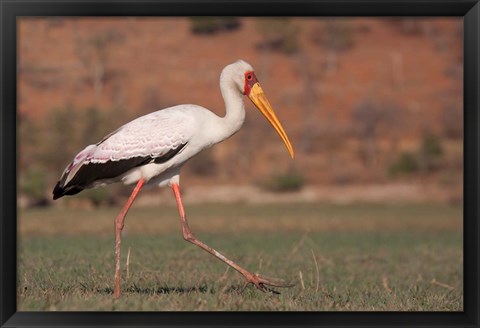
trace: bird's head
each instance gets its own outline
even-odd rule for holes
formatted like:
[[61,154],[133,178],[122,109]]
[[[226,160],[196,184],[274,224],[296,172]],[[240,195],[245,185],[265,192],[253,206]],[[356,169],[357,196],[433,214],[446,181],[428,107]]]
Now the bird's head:
[[283,141],[292,158],[294,158],[294,151],[290,141],[267,98],[255,74],[252,66],[243,60],[238,60],[238,61],[225,67],[220,78],[223,79],[229,76],[237,89],[242,94],[248,96],[255,106],[265,117],[275,129]]

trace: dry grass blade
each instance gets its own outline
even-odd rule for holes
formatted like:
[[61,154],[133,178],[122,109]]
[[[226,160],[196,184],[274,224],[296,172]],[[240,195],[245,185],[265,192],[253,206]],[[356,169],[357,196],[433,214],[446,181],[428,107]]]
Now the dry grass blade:
[[291,258],[293,255],[297,253],[306,240],[308,236],[308,233],[305,233],[302,237],[294,246],[290,252],[287,256],[287,258]]
[[456,288],[447,284],[436,281],[436,280],[434,277],[431,281],[431,285],[432,284],[442,287],[452,290]]
[[130,274],[129,265],[130,261],[130,257],[131,247],[129,247],[128,250],[126,262],[126,275],[127,279],[129,278]]
[[303,275],[301,271],[299,271],[299,276],[302,289],[303,290],[307,289],[305,287],[305,286],[303,278]]
[[388,284],[388,280],[386,276],[383,276],[382,280],[382,284],[384,288],[387,292],[391,293],[393,291],[389,288]]
[[316,269],[316,285],[315,292],[318,293],[319,287],[320,275],[318,263],[315,255],[313,249],[311,249],[312,257],[313,257]]

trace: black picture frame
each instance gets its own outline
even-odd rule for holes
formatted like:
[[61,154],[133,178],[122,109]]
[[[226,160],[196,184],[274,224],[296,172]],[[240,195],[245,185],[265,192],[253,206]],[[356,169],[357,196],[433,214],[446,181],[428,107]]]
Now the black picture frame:
[[[137,1],[133,0],[101,1],[16,1],[0,0],[2,39],[0,49],[2,73],[0,132],[2,154],[0,161],[0,207],[1,211],[0,232],[1,269],[0,274],[0,327],[72,326],[129,327],[178,326],[345,326],[407,326],[478,327],[480,322],[479,309],[479,265],[480,261],[479,214],[479,145],[480,73],[479,69],[480,53],[479,37],[480,27],[480,5],[478,0],[386,0],[382,1],[366,0],[283,0],[279,1],[229,0],[193,0]],[[202,312],[17,312],[16,305],[17,232],[16,215],[16,18],[23,16],[222,16],[456,16],[463,17],[464,23],[464,312]]]

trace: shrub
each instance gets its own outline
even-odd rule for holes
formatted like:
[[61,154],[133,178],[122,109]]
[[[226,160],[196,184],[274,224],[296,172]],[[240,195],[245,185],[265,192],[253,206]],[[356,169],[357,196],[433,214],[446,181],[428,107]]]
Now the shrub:
[[400,154],[400,155],[396,161],[395,161],[389,166],[388,171],[389,175],[394,176],[406,174],[410,174],[418,171],[419,167],[416,155],[410,152],[404,152]]
[[275,174],[271,176],[267,180],[263,182],[262,187],[267,190],[278,192],[287,192],[298,191],[303,187],[304,183],[304,178],[300,173],[296,172],[288,172],[286,173]]
[[388,170],[389,174],[395,176],[395,175],[415,173],[420,170],[425,171],[432,171],[438,169],[441,163],[444,151],[440,139],[434,135],[428,134],[423,137],[422,142],[418,150],[414,153],[406,152],[401,153],[397,160],[391,164]]
[[95,207],[97,207],[103,205],[113,205],[115,202],[108,188],[104,188],[100,187],[101,188],[92,189],[88,189],[83,191],[77,195],[77,198],[81,199],[85,199],[92,203]]
[[20,188],[22,193],[23,193],[28,197],[35,201],[40,201],[45,199],[46,181],[45,173],[39,170],[35,169],[29,169],[25,174],[22,181]]
[[276,17],[274,18],[262,18],[257,21],[257,28],[262,38],[262,42],[257,46],[261,49],[266,49],[279,52],[286,54],[291,54],[296,53],[300,49],[299,38],[299,26],[293,23],[290,18],[282,17]]
[[229,31],[234,30],[240,27],[240,20],[236,17],[191,17],[190,20],[190,29],[193,34],[213,34],[222,31]]
[[434,135],[428,134],[423,137],[421,146],[419,150],[419,158],[422,170],[430,171],[434,170],[438,168],[444,152],[440,139]]

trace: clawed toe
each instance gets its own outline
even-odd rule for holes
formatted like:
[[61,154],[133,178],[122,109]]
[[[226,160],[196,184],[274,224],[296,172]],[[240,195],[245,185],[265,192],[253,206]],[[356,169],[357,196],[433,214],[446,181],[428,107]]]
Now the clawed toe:
[[281,294],[274,289],[268,287],[275,287],[282,288],[293,287],[295,284],[287,283],[283,280],[277,279],[267,278],[257,274],[250,274],[252,275],[246,276],[247,280],[245,284],[243,289],[245,289],[249,284],[253,284],[255,287],[263,292],[270,292],[276,294]]

